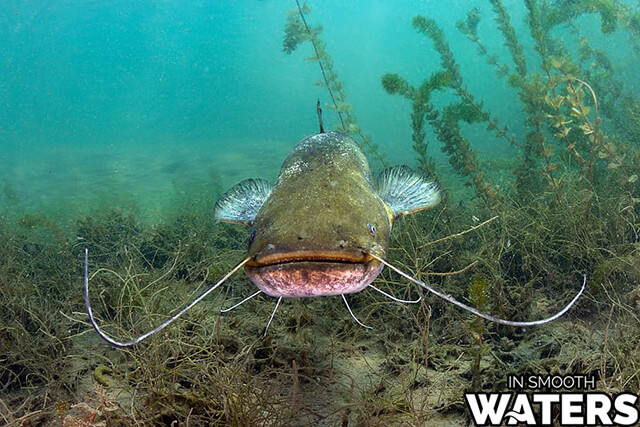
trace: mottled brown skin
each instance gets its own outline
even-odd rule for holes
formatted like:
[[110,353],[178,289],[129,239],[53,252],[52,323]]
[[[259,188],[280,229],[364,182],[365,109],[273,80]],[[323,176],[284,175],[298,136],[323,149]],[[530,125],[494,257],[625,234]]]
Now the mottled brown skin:
[[245,267],[247,275],[266,294],[276,297],[298,297],[336,295],[360,291],[374,280],[382,269],[382,265],[368,254],[385,257],[394,214],[374,191],[370,170],[366,157],[351,137],[341,132],[327,132],[307,137],[298,144],[284,162],[276,184],[255,218],[248,255],[251,259]]

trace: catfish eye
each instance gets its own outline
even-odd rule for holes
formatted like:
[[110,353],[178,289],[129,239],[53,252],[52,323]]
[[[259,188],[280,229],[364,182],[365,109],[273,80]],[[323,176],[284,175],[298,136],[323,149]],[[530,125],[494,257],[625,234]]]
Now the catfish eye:
[[373,224],[368,224],[367,226],[370,234],[374,237],[376,236],[376,226]]
[[255,238],[256,234],[256,230],[254,229],[252,229],[249,238],[249,244],[250,246],[253,242]]

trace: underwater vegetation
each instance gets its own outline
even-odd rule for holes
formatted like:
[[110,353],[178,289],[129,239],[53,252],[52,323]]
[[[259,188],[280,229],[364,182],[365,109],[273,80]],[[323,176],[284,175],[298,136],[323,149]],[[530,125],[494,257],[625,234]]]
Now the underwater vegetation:
[[[509,9],[501,0],[491,0],[491,15],[472,8],[456,25],[494,72],[495,82],[513,89],[512,108],[523,112],[522,133],[511,130],[468,89],[456,58],[469,53],[454,51],[436,20],[420,14],[407,23],[430,42],[442,68],[414,82],[393,70],[393,61],[379,82],[389,95],[407,101],[414,163],[445,183],[461,179],[466,187],[448,191],[437,209],[398,221],[392,234],[389,259],[436,288],[493,315],[512,320],[536,319],[558,310],[577,291],[583,273],[588,275],[587,293],[567,316],[547,326],[527,330],[494,324],[468,315],[384,270],[375,285],[403,299],[423,298],[417,306],[403,306],[365,291],[349,297],[352,308],[373,333],[360,328],[341,305],[330,298],[292,300],[281,307],[266,337],[261,336],[274,304],[261,296],[223,316],[218,313],[253,292],[252,284],[241,275],[150,342],[125,350],[110,349],[93,332],[83,311],[81,253],[88,247],[95,310],[107,330],[122,338],[133,338],[171,315],[172,311],[219,279],[245,255],[248,235],[243,227],[214,223],[210,211],[193,209],[187,201],[175,216],[153,226],[142,222],[131,209],[107,209],[76,218],[68,228],[41,214],[0,215],[0,423],[11,425],[316,425],[469,425],[469,416],[462,397],[463,391],[507,391],[506,374],[582,374],[596,377],[598,391],[640,393],[640,99],[620,74],[610,53],[593,47],[590,37],[617,32],[640,55],[640,12],[617,0],[526,1],[526,38],[516,31]],[[312,43],[320,80],[341,120],[337,127],[355,136],[378,168],[385,164],[384,154],[360,129],[334,61],[321,37],[321,27],[308,24],[312,8],[301,3],[286,17],[283,50],[292,54],[301,43]],[[509,159],[485,159],[476,148],[473,129],[483,129],[518,153]],[[508,58],[492,52],[479,23],[501,35]],[[6,181],[2,198],[6,206],[20,198]],[[450,165],[435,161],[433,149],[442,150]],[[601,25],[584,28],[584,17],[596,18]],[[573,40],[558,36],[558,29],[568,30]],[[416,46],[414,55],[425,55],[424,46]]]

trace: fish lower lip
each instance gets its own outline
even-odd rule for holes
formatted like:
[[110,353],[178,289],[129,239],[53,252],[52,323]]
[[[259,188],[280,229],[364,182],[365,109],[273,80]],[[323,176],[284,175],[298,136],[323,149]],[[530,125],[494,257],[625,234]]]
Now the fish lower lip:
[[359,292],[371,283],[377,276],[383,267],[376,259],[362,261],[319,258],[307,258],[301,259],[284,259],[276,260],[272,263],[253,266],[245,264],[245,270],[250,280],[262,291],[266,294],[275,297],[311,297],[337,295]]

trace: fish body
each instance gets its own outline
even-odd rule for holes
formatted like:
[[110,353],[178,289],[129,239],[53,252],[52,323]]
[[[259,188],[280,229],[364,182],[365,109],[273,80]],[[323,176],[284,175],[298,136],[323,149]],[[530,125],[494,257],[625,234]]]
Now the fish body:
[[266,294],[276,297],[303,297],[336,295],[358,292],[371,283],[379,274],[383,266],[374,256],[385,258],[393,222],[398,216],[434,206],[441,200],[439,183],[429,180],[425,174],[415,172],[404,166],[387,169],[381,173],[375,186],[367,159],[355,140],[345,133],[332,131],[309,136],[299,142],[283,163],[279,176],[274,186],[263,180],[247,180],[235,186],[219,199],[214,210],[215,218],[222,221],[246,224],[252,228],[245,271],[252,282]]

